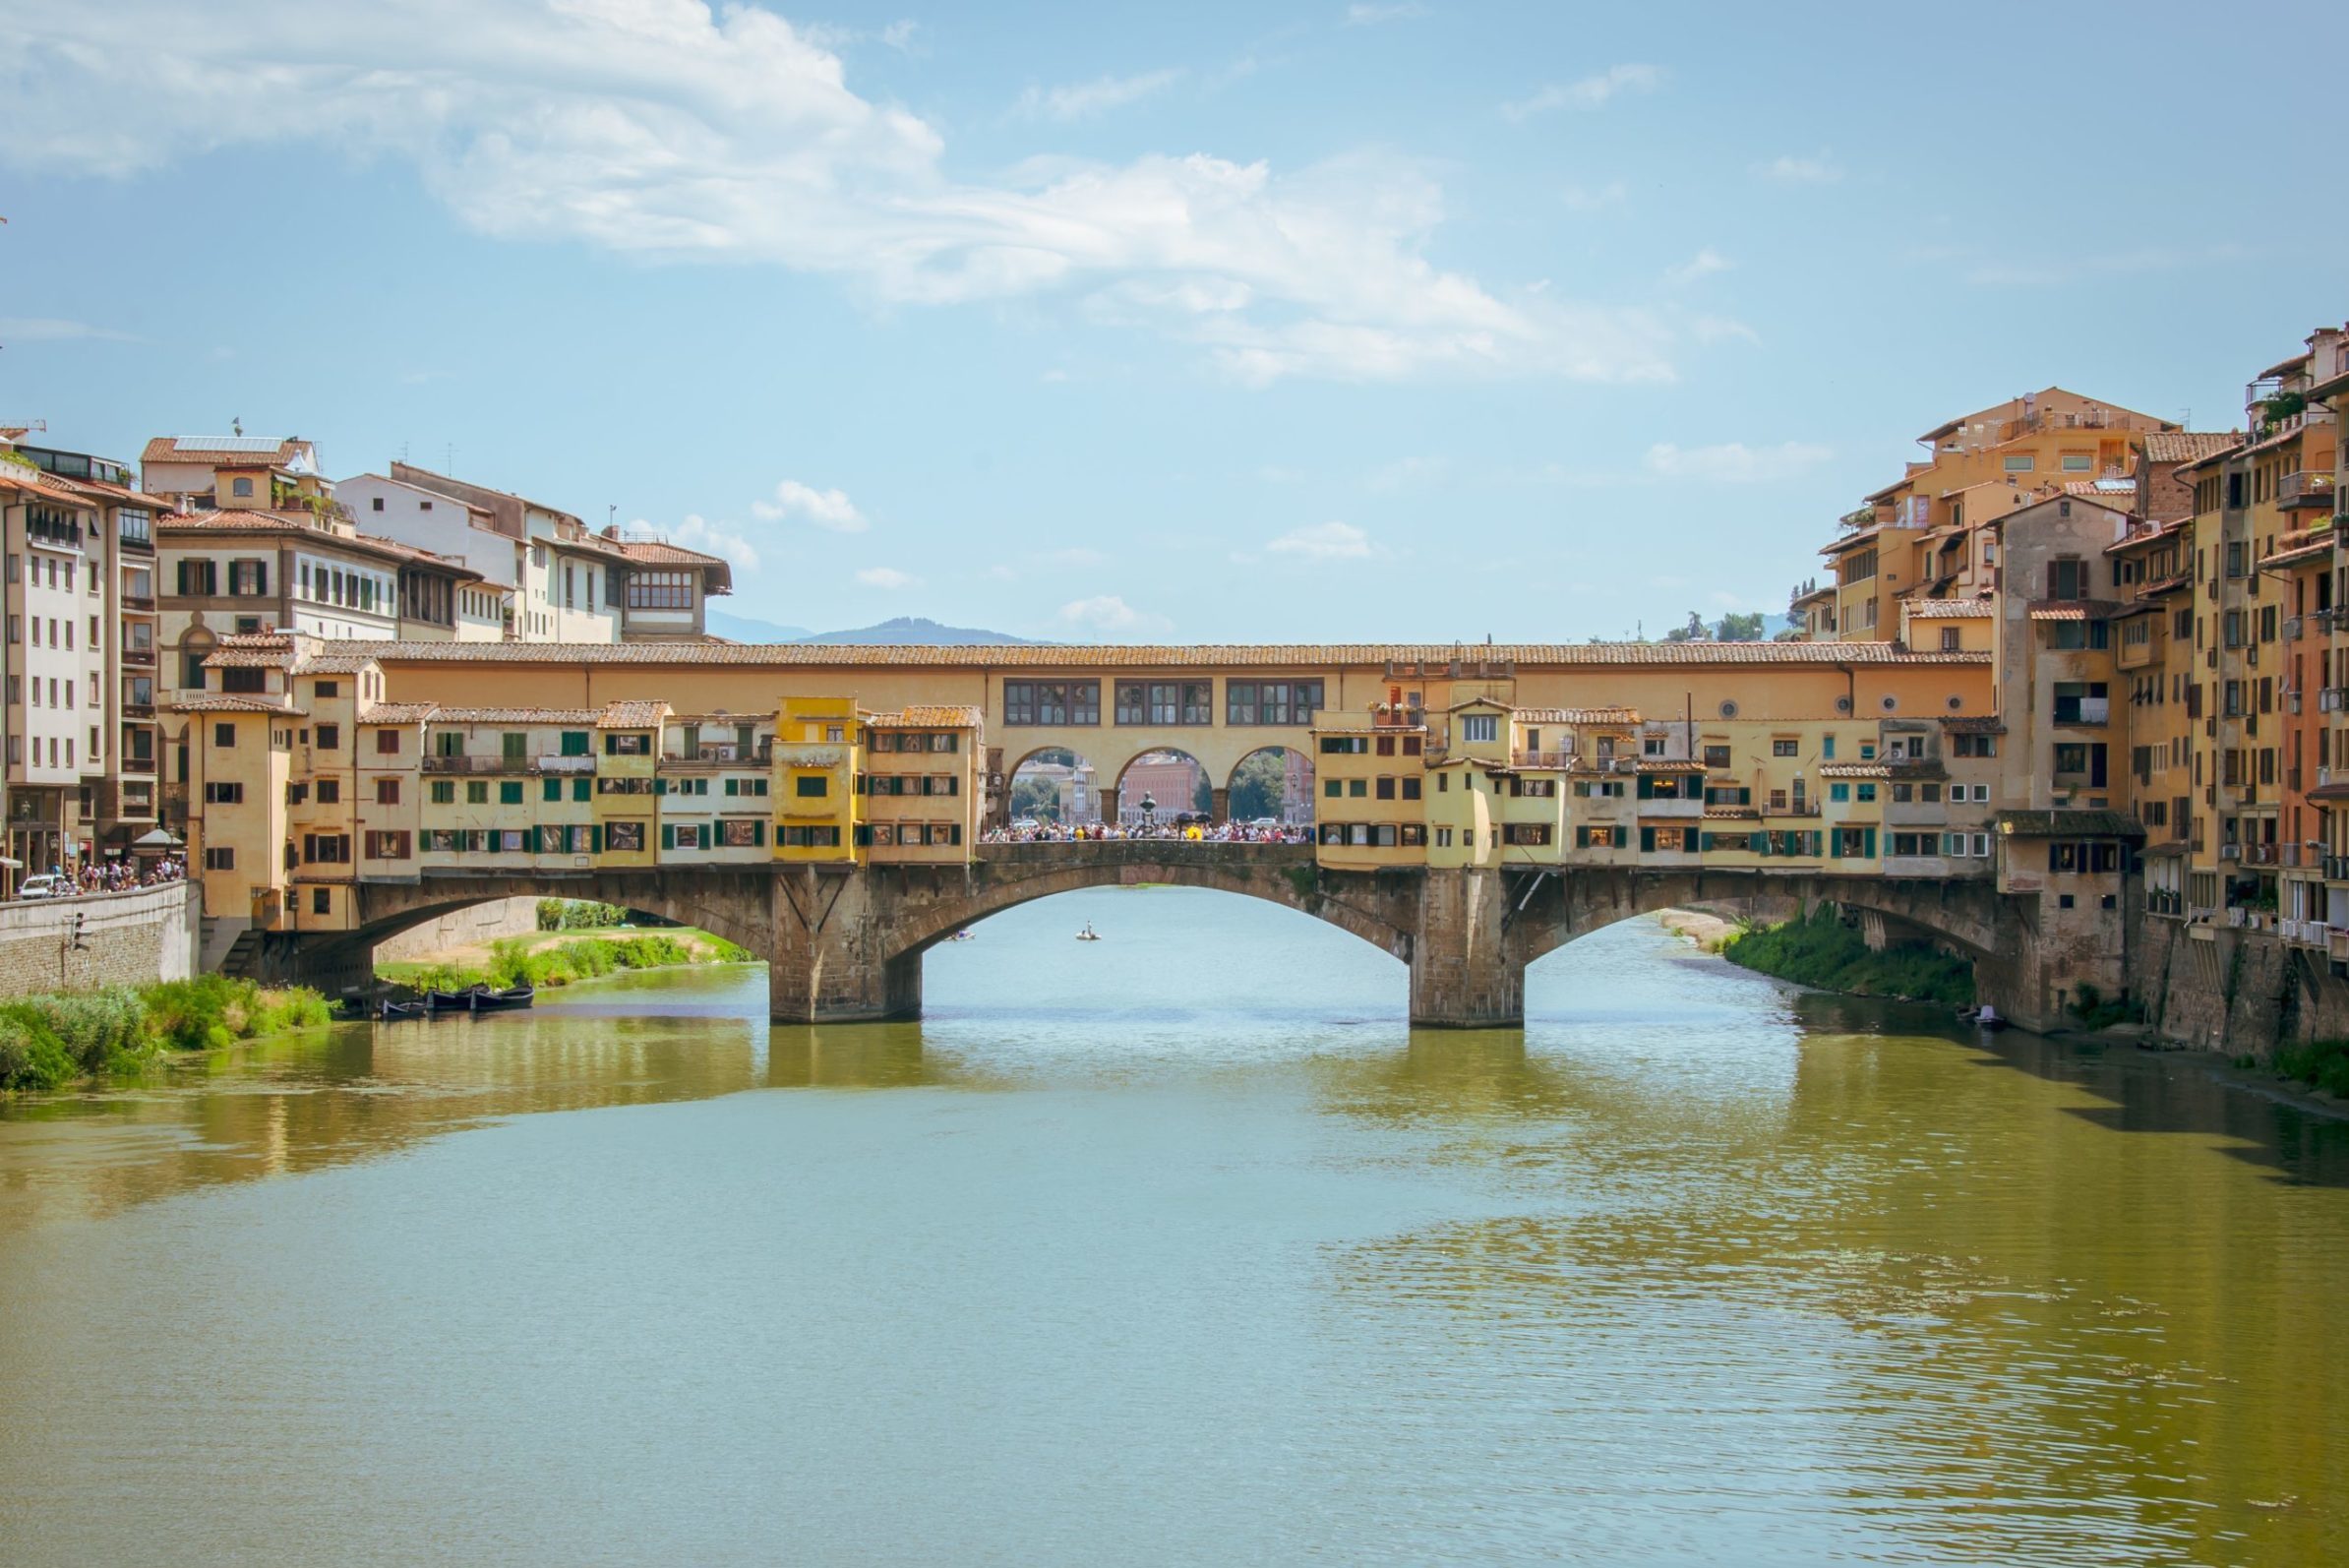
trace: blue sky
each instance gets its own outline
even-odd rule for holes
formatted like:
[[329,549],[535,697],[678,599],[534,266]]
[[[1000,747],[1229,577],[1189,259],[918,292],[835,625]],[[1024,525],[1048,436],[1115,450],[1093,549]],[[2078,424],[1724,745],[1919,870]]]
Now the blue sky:
[[2052,383],[2212,429],[2239,422],[2243,381],[2349,308],[2349,220],[2303,61],[2337,60],[2349,33],[2339,8],[2272,6],[2242,27],[2198,8],[1768,8],[1191,4],[1114,18],[1092,6],[711,8],[695,0],[392,0],[380,4],[0,1],[16,50],[0,72],[0,419],[46,418],[52,442],[131,456],[149,435],[225,430],[310,436],[336,476],[411,459],[714,548],[738,560],[736,613],[824,629],[905,614],[1073,639],[1576,639],[1783,602],[1838,514],[1891,476],[1937,420]]

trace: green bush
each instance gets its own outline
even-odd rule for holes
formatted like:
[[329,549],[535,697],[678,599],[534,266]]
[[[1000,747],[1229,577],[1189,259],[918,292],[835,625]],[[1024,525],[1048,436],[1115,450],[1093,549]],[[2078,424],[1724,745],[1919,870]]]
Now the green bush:
[[2300,1080],[2333,1095],[2349,1098],[2349,1041],[2325,1040],[2303,1046],[2278,1047],[2272,1064],[2279,1075]]
[[34,1009],[19,1004],[0,1009],[0,1090],[45,1090],[57,1088],[81,1075],[72,1055]]
[[580,900],[542,899],[537,903],[537,926],[543,932],[609,929],[629,924],[629,911],[619,906]]
[[90,994],[30,997],[25,1004],[36,1012],[72,1057],[83,1074],[95,1073],[116,1064],[128,1065],[147,1052],[147,1009],[137,993],[128,988],[111,988]]
[[1972,1004],[1974,994],[1971,964],[1917,944],[1897,944],[1879,952],[1869,950],[1858,931],[1843,925],[1835,911],[1823,905],[1806,918],[1768,927],[1744,929],[1729,935],[1720,949],[1723,956],[1743,967],[1817,988],[1863,995],[1898,996],[1961,1006]]
[[47,1089],[99,1072],[133,1070],[159,1052],[218,1049],[247,1038],[326,1024],[331,1016],[323,996],[305,988],[267,991],[252,982],[214,974],[137,989],[115,988],[89,994],[35,996],[0,1006],[0,1089]]

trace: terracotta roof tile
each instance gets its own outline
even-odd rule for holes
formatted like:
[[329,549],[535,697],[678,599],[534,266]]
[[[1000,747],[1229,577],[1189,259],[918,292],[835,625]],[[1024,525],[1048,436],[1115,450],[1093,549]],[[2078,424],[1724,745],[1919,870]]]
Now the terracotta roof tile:
[[981,710],[974,706],[958,704],[910,704],[901,711],[871,714],[867,723],[881,727],[921,727],[935,728],[978,727],[982,722]]
[[1844,762],[1824,762],[1818,765],[1816,771],[1821,777],[1848,779],[1886,779],[1892,775],[1889,763],[1881,761],[1848,761]]
[[358,715],[358,722],[377,724],[402,724],[419,722],[434,716],[439,710],[436,704],[425,702],[421,703],[375,703],[362,708]]
[[1643,774],[1699,774],[1707,771],[1707,766],[1703,761],[1694,759],[1641,758],[1636,760],[1636,772]]
[[1441,664],[1463,655],[1525,667],[1789,665],[1794,666],[1964,666],[1988,663],[1988,653],[1907,650],[1889,642],[1726,642],[1457,645],[1323,644],[1074,645],[1062,644],[906,645],[706,643],[570,643],[384,641],[329,645],[336,650],[369,651],[387,664],[471,663],[531,665],[859,667],[866,666],[1083,671],[1216,666],[1310,672],[1340,668],[1380,670],[1390,661]]
[[225,711],[254,712],[304,716],[307,711],[283,701],[272,701],[261,695],[209,693],[187,696],[165,705],[171,710],[185,712],[216,712]]
[[1995,619],[1997,610],[1992,600],[1978,599],[1914,599],[1901,601],[1903,609],[1910,619],[1942,620],[1972,619]]
[[659,728],[670,711],[670,705],[664,700],[621,700],[607,704],[597,717],[596,727],[600,729]]
[[215,532],[311,535],[322,548],[337,548],[392,561],[428,566],[460,578],[480,579],[481,574],[458,560],[398,541],[366,533],[340,534],[324,527],[308,511],[268,512],[230,509],[198,513],[166,513],[153,520],[157,534]]
[[[142,463],[170,462],[203,463],[225,466],[281,466],[290,462],[298,452],[301,443],[292,437],[279,441],[273,449],[252,450],[259,442],[254,438],[185,437],[158,436],[150,440],[143,451]],[[253,444],[237,450],[205,446],[204,442],[230,439]]]
[[2119,601],[2101,600],[2041,600],[2031,602],[2028,611],[2030,620],[2043,622],[2097,621],[2113,619],[2124,607]]
[[443,705],[436,708],[435,722],[452,725],[569,724],[591,728],[602,715],[604,709],[572,709],[514,707],[454,707]]
[[203,667],[210,669],[242,668],[281,668],[287,664],[290,656],[285,649],[252,648],[222,648],[206,657]]
[[2243,432],[2200,432],[2176,431],[2147,433],[2141,443],[2145,461],[2159,463],[2192,462],[2229,450],[2243,442]]
[[724,566],[725,562],[720,558],[683,548],[664,541],[635,541],[624,540],[613,541],[624,555],[633,563],[646,565]]
[[1994,735],[2006,733],[2006,727],[2000,718],[1993,716],[1959,716],[1943,718],[1939,721],[1945,733],[1958,734],[1989,734]]
[[345,654],[320,654],[304,658],[295,667],[294,673],[307,676],[337,675],[348,675],[360,673],[373,665],[375,661],[371,657]]

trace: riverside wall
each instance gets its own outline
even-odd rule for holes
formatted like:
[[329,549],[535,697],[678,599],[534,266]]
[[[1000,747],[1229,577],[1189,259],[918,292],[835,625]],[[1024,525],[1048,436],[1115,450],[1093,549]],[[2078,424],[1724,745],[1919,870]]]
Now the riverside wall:
[[2139,906],[2133,911],[2132,952],[2136,960],[2132,987],[2156,1037],[2168,1043],[2229,1055],[2266,1057],[2281,1044],[2349,1037],[2349,980],[2334,976],[2324,953],[2285,943],[2275,932],[2196,924],[2146,915]]
[[376,943],[373,957],[378,962],[434,961],[451,948],[485,945],[505,937],[537,934],[537,898],[512,897],[486,901],[420,924]]
[[193,882],[178,882],[152,888],[0,904],[0,996],[8,997],[188,978],[197,970],[197,947],[201,925],[201,888]]

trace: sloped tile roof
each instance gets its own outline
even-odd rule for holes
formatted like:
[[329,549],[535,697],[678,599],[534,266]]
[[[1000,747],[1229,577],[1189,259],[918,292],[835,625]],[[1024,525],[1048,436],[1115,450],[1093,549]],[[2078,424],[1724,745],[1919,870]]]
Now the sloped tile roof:
[[1996,619],[1996,606],[1991,600],[1978,599],[1913,599],[1901,601],[1904,611],[1910,618],[1932,620]]
[[659,727],[670,711],[670,705],[664,700],[621,700],[607,704],[597,718],[596,727],[600,729],[634,729]]
[[[262,439],[242,438],[158,436],[148,441],[142,454],[142,463],[170,462],[203,463],[224,466],[280,466],[291,461],[302,444],[292,437],[278,441],[273,448],[262,446]],[[237,447],[208,446],[207,441],[217,443],[231,440],[243,444]]]
[[2029,619],[2040,622],[2090,621],[2110,620],[2125,608],[2119,601],[2101,600],[2042,600],[2030,602],[2028,613]]
[[1642,720],[1638,710],[1621,706],[1565,708],[1519,708],[1514,715],[1520,722],[1532,724],[1607,725],[1637,726]]
[[974,706],[961,704],[909,704],[902,711],[871,714],[867,722],[879,727],[922,727],[936,728],[977,727],[982,721],[981,710]]
[[191,695],[167,704],[169,710],[187,712],[238,711],[304,716],[306,711],[287,702],[271,700],[264,696],[248,694],[209,693]]
[[439,711],[437,705],[429,702],[415,703],[372,703],[361,709],[358,716],[358,722],[377,724],[400,724],[420,722],[433,716]]
[[2148,433],[2141,439],[2145,461],[2159,463],[2192,462],[2226,451],[2241,443],[2244,438],[2243,432],[2199,432],[2177,431]]
[[441,705],[436,708],[435,721],[445,724],[569,724],[591,728],[601,716],[603,709],[570,709],[523,707],[469,707]]

